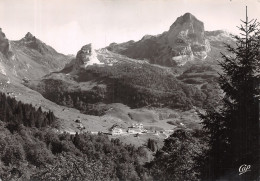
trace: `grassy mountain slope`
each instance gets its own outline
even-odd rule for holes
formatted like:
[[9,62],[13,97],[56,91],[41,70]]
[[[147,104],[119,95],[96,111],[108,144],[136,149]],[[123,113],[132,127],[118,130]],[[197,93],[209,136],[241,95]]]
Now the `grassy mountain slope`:
[[0,34],[1,34],[0,39],[1,48],[0,51],[0,73],[8,77],[13,81],[25,79],[34,79],[39,78],[54,71],[61,70],[68,61],[70,61],[70,57],[64,55],[57,52],[51,47],[47,45],[28,32],[25,37],[20,40],[16,41],[9,41],[5,36],[1,29]]

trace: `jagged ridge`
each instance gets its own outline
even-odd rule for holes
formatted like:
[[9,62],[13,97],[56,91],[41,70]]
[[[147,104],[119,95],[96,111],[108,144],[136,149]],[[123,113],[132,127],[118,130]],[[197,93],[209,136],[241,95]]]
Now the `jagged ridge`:
[[6,76],[10,79],[14,80],[31,79],[39,78],[53,71],[61,70],[64,66],[70,59],[70,58],[64,55],[59,53],[51,47],[47,45],[28,32],[25,37],[20,40],[16,41],[10,41],[0,29],[0,65],[1,73]]

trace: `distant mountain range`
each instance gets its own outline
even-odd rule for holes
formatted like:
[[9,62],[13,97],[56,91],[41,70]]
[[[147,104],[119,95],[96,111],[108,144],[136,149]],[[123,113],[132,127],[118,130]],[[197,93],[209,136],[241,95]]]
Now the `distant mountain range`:
[[180,66],[184,65],[188,62],[195,61],[199,61],[212,60],[215,58],[214,51],[222,50],[223,46],[223,42],[233,43],[233,39],[231,38],[230,34],[224,31],[219,30],[217,31],[205,32],[203,22],[199,21],[195,16],[189,13],[187,13],[182,16],[177,18],[177,20],[171,25],[169,30],[161,34],[155,36],[149,35],[144,36],[141,40],[136,42],[132,41],[127,42],[119,44],[113,43],[108,46],[107,49],[113,52],[125,55],[131,58],[138,59],[147,60],[151,63],[153,63],[165,66],[170,66],[172,67],[177,65]]
[[186,13],[175,21],[168,31],[156,36],[145,36],[138,42],[131,41],[120,44],[113,43],[108,47],[95,51],[91,44],[82,47],[75,58],[69,63],[61,71],[49,74],[38,80],[31,81],[26,85],[39,92],[46,98],[59,104],[71,107],[75,107],[85,113],[92,114],[99,114],[100,104],[121,103],[125,104],[133,108],[138,108],[146,106],[157,107],[166,107],[177,109],[187,110],[193,107],[200,107],[217,104],[219,98],[219,94],[217,84],[217,73],[218,67],[216,59],[220,59],[220,51],[225,51],[223,43],[234,43],[229,33],[220,30],[218,31],[205,32],[203,23],[190,13]]
[[[63,120],[62,124],[65,130],[78,129],[70,122],[77,117],[89,117],[85,114],[93,115],[90,120],[102,120],[107,121],[101,123],[86,121],[85,126],[92,124],[87,130],[93,130],[93,126],[98,131],[104,127],[111,127],[118,119],[126,125],[128,121],[139,121],[151,117],[155,120],[159,120],[161,108],[183,111],[217,105],[221,94],[217,84],[218,72],[221,71],[217,61],[221,56],[220,52],[227,53],[223,43],[235,44],[229,33],[221,30],[213,31],[205,31],[203,23],[189,12],[180,17],[170,26],[169,30],[159,35],[147,35],[137,42],[133,41],[118,44],[114,42],[107,47],[96,50],[91,44],[87,44],[78,51],[75,56],[61,54],[35,37],[31,33],[27,33],[21,40],[13,41],[8,40],[4,33],[0,29],[0,77],[1,91],[14,96],[27,103],[34,102],[36,106],[43,106],[46,110],[51,109],[57,117]],[[131,111],[136,111],[147,118],[140,117],[136,120],[129,116]],[[115,118],[110,113],[110,108],[117,110]],[[80,113],[71,108],[65,112],[66,107],[79,109]],[[149,109],[156,109],[157,116]],[[113,117],[109,120],[107,116]]]

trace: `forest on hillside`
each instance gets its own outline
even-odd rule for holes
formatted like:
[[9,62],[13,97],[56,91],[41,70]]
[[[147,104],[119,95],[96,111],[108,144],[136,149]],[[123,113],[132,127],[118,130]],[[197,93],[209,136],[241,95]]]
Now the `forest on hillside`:
[[[175,170],[178,178],[183,178],[187,177],[185,169],[193,169],[191,164],[183,164],[187,161],[190,162],[192,158],[192,154],[198,151],[194,145],[200,145],[199,141],[198,131],[190,133],[184,130],[180,130],[166,140],[165,145],[161,150],[154,149],[156,143],[151,139],[147,145],[137,148],[132,145],[124,144],[117,139],[110,140],[107,136],[102,134],[94,135],[88,133],[84,133],[73,135],[66,133],[59,133],[52,127],[55,125],[56,119],[52,112],[43,112],[40,108],[36,109],[30,105],[19,102],[14,99],[1,94],[0,105],[1,109],[0,120],[0,178],[5,181],[14,180],[98,180],[158,180],[158,178],[164,180],[170,177],[173,172],[164,168],[168,159],[172,161],[168,163],[174,164]],[[145,163],[148,155],[148,150],[154,153],[154,160],[150,163]],[[196,173],[194,170],[189,172],[195,179]],[[183,155],[185,158],[180,165],[179,161],[183,159]],[[187,155],[185,150],[189,150],[190,154]],[[185,147],[191,143],[192,147]],[[35,116],[26,116],[26,114]],[[26,110],[26,112],[20,110]]]
[[57,133],[52,127],[56,119],[52,112],[45,113],[40,108],[36,110],[32,105],[20,103],[13,98],[7,97],[2,93],[0,96],[0,135],[0,178],[4,180],[15,180],[19,178],[26,180],[84,180],[88,180],[92,179],[97,180],[125,180],[129,179],[134,180],[141,180],[145,175],[144,170],[140,163],[141,157],[145,156],[146,152],[141,148],[136,148],[130,145],[124,145],[117,140],[110,141],[106,135],[92,135],[88,133],[72,135],[66,133],[62,134]]
[[49,111],[50,112],[43,112],[40,106],[37,110],[30,104],[25,104],[20,101],[17,101],[13,98],[7,96],[3,93],[0,93],[0,103],[1,101],[0,108],[0,120],[7,123],[10,127],[21,124],[28,127],[34,127],[38,128],[45,127],[49,125],[51,125],[56,121],[56,117],[54,116],[53,112]]
[[[201,108],[215,105],[219,98],[218,94],[219,88],[216,84],[217,75],[214,69],[208,66],[193,66],[182,74],[183,75],[177,77],[173,74],[174,70],[168,71],[164,69],[147,64],[138,64],[126,62],[121,62],[112,66],[101,66],[95,65],[87,67],[87,70],[81,69],[76,75],[71,77],[76,84],[72,84],[61,79],[57,79],[47,78],[42,80],[36,88],[31,87],[42,93],[44,97],[58,104],[69,107],[75,108],[86,114],[98,115],[102,115],[105,110],[100,109],[99,104],[103,103],[107,104],[112,103],[122,103],[132,108],[140,108],[145,106],[158,107],[167,107],[173,109],[189,110],[194,106]],[[96,85],[90,89],[86,88],[80,88],[80,83],[86,83],[89,81]]]

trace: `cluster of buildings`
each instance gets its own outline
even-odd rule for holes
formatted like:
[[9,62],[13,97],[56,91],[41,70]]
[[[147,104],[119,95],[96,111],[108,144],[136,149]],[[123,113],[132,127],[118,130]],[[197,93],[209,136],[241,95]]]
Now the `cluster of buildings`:
[[126,131],[121,128],[122,127],[117,126],[113,127],[111,131],[111,134],[114,135],[129,134],[140,134],[147,133],[147,132],[146,128],[145,130],[142,123],[138,124],[140,123],[135,123],[137,124],[134,124],[126,130]]
[[[114,125],[110,128],[108,133],[103,133],[106,134],[111,134],[112,136],[127,135],[134,135],[138,137],[139,135],[148,133],[157,135],[162,134],[166,135],[166,137],[167,137],[174,132],[173,131],[172,129],[166,130],[157,131],[159,130],[149,130],[145,129],[143,123],[135,123],[125,129],[120,126],[116,124]],[[80,131],[84,131],[86,129],[82,122],[80,118],[78,118],[73,121],[75,121],[75,125]],[[100,132],[94,131],[89,132],[92,134],[97,134]],[[74,133],[69,133],[72,134],[76,134]]]
[[159,130],[150,131],[146,130],[141,122],[136,124],[132,124],[132,126],[131,126],[126,129],[121,128],[120,126],[116,125],[111,128],[111,130],[110,134],[114,136],[124,135],[128,135],[133,134],[137,136],[141,134],[150,133],[154,134],[158,136],[160,135],[158,134],[163,134],[165,137],[166,135],[165,139],[169,137],[174,131],[173,129],[164,130],[158,131]]

